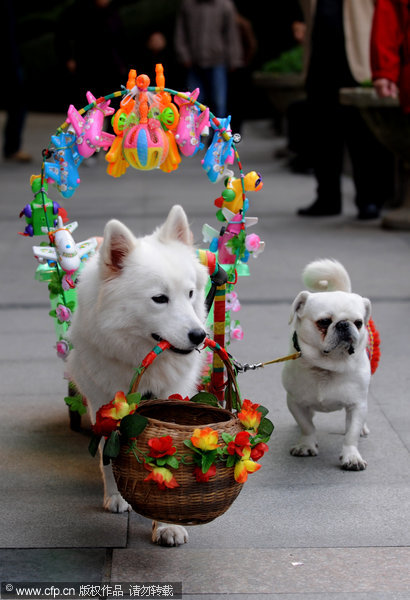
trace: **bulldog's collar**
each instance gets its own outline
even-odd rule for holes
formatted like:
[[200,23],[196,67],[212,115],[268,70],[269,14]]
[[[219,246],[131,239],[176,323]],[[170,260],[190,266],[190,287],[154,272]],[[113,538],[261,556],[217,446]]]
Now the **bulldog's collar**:
[[300,353],[301,353],[301,349],[298,340],[297,332],[295,330],[292,337],[292,339],[293,345],[296,351]]

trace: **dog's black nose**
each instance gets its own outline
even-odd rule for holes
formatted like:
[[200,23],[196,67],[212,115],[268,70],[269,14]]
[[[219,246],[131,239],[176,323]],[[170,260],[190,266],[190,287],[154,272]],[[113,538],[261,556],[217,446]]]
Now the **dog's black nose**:
[[335,326],[336,330],[340,332],[344,332],[348,330],[350,326],[349,322],[345,320],[338,322]]
[[206,336],[206,332],[202,329],[197,328],[199,329],[194,329],[189,332],[188,335],[189,340],[195,345],[197,346],[198,345],[204,340]]

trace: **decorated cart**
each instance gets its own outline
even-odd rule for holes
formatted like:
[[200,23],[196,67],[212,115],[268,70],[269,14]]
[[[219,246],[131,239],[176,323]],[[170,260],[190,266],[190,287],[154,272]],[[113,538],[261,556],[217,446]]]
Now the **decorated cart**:
[[[32,248],[39,263],[35,278],[48,284],[50,314],[55,324],[57,355],[65,361],[72,348],[67,334],[76,308],[76,282],[85,262],[97,249],[97,239],[93,238],[78,243],[72,238],[78,222],[68,222],[67,209],[61,204],[75,193],[80,185],[79,171],[81,164],[97,152],[104,150],[108,175],[118,178],[124,176],[127,170],[161,170],[169,174],[179,168],[183,158],[198,157],[205,177],[222,188],[215,201],[216,225],[203,225],[205,248],[198,251],[198,259],[208,267],[210,277],[207,296],[208,322],[213,334],[204,345],[212,357],[197,394],[191,399],[175,398],[146,401],[137,391],[138,383],[144,371],[160,352],[167,351],[167,342],[160,342],[137,369],[128,391],[119,391],[110,404],[101,408],[94,423],[90,451],[95,454],[102,440],[104,462],[112,460],[114,473],[121,493],[138,512],[152,518],[170,522],[201,523],[211,520],[226,510],[236,497],[248,475],[260,468],[258,461],[268,449],[267,444],[273,429],[265,408],[240,397],[235,362],[226,350],[233,339],[241,339],[243,334],[237,315],[240,305],[235,287],[239,276],[249,274],[248,258],[263,251],[264,244],[256,233],[248,234],[248,228],[258,222],[256,218],[248,217],[249,204],[248,193],[262,189],[262,178],[255,170],[244,174],[237,147],[241,137],[230,130],[230,117],[217,117],[198,100],[199,90],[181,92],[166,88],[162,65],[158,64],[155,71],[155,86],[151,86],[149,76],[131,71],[123,89],[98,98],[87,92],[87,105],[79,110],[70,104],[65,122],[57,128],[43,154],[41,172],[31,177],[32,200],[19,214],[26,222],[23,237],[46,236],[43,242]],[[86,412],[86,401],[70,382],[66,400],[72,415]],[[107,132],[107,117],[111,117],[111,131]],[[49,198],[58,192],[59,203]],[[110,105],[116,101],[120,104],[117,109]]]

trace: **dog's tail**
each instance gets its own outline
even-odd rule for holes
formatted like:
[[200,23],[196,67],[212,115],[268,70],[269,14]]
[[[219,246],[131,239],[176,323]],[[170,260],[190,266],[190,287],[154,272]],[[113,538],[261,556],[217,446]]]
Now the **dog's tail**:
[[351,292],[351,283],[350,278],[346,270],[341,263],[333,259],[321,259],[312,262],[307,265],[303,272],[302,279],[305,286],[312,291],[338,291]]

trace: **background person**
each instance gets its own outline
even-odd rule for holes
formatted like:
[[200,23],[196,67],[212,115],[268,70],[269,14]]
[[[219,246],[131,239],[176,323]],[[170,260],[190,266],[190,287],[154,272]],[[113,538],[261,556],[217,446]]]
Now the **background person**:
[[352,174],[356,192],[355,199],[359,219],[377,218],[385,201],[391,197],[394,178],[394,159],[368,128],[357,108],[339,104],[339,92],[342,87],[357,87],[364,81],[371,79],[370,64],[370,37],[375,0],[301,0],[306,30],[304,41],[304,49],[308,111],[314,133],[311,140],[313,169],[317,183],[317,196],[313,204],[299,210],[298,215],[315,217],[341,214],[342,208],[341,178],[344,162],[344,150],[347,146],[352,166]]

